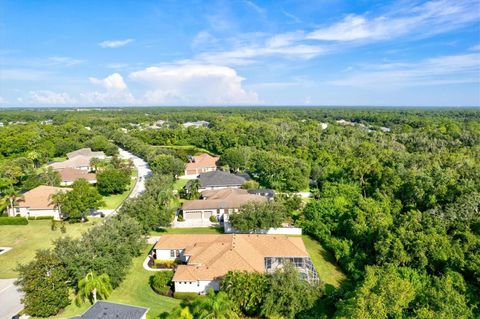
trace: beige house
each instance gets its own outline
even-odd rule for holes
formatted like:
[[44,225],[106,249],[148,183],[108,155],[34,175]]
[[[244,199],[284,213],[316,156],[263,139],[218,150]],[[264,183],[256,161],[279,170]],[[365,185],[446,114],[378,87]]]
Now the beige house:
[[314,268],[301,237],[291,237],[279,235],[243,234],[174,234],[161,236],[153,250],[158,260],[176,260],[183,263],[176,268],[173,281],[176,292],[193,292],[203,294],[209,287],[217,291],[220,289],[220,281],[228,271],[272,272],[281,267],[286,262],[292,262],[297,268],[304,279],[310,282],[318,282],[318,275]]
[[59,192],[67,192],[71,190],[70,188],[64,188],[42,185],[24,193],[12,210],[9,215],[14,216],[19,215],[23,217],[28,217],[51,216],[57,220],[61,219],[60,212],[51,201],[52,195]]
[[185,201],[182,206],[181,209],[185,221],[192,220],[199,220],[208,221],[211,216],[215,216],[218,221],[224,220],[228,220],[228,214],[235,212],[243,205],[250,202],[260,202],[267,201],[267,198],[259,195],[251,194],[246,190],[242,189],[228,188],[217,190],[208,190],[202,192],[202,199]]
[[184,178],[196,178],[199,174],[213,171],[217,170],[217,165],[220,157],[215,157],[205,153],[200,155],[190,157],[188,162],[185,167]]
[[68,186],[72,185],[75,181],[80,179],[84,179],[90,183],[91,184],[96,184],[96,174],[94,173],[90,173],[87,171],[78,169],[70,168],[65,168],[58,171],[61,179],[61,186]]
[[88,172],[93,170],[93,169],[90,164],[92,157],[83,155],[78,155],[62,162],[56,162],[49,165],[50,166],[56,170],[60,170],[68,168],[86,171]]
[[91,148],[83,148],[78,150],[67,153],[67,158],[70,159],[71,159],[79,155],[85,156],[93,158],[105,159],[107,157],[106,156],[103,151],[92,151]]

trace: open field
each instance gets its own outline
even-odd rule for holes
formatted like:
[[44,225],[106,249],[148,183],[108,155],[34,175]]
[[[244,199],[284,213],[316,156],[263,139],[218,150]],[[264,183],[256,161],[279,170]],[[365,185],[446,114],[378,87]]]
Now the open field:
[[318,273],[321,280],[326,283],[334,286],[339,287],[342,281],[346,279],[346,277],[341,271],[338,266],[334,264],[333,256],[323,248],[319,242],[313,239],[307,235],[303,235],[302,238],[307,250]]
[[61,230],[51,231],[51,220],[31,220],[28,225],[0,225],[0,246],[12,247],[13,249],[0,256],[0,278],[15,278],[16,276],[14,269],[18,263],[25,263],[30,261],[34,258],[36,249],[49,248],[54,240],[66,235],[73,237],[78,237],[95,223],[96,221],[80,224],[70,224],[66,223],[67,233],[62,235]]
[[[149,285],[149,279],[154,273],[144,269],[142,264],[151,246],[148,246],[142,255],[133,260],[133,264],[128,275],[119,287],[113,291],[112,295],[107,299],[110,301],[133,305],[145,307],[149,308],[148,317],[151,318],[157,318],[161,313],[170,311],[180,304],[180,300],[175,299],[159,295],[154,292]],[[78,307],[73,303],[64,310],[63,312],[54,318],[70,318],[74,316],[82,314],[90,305],[88,303]]]

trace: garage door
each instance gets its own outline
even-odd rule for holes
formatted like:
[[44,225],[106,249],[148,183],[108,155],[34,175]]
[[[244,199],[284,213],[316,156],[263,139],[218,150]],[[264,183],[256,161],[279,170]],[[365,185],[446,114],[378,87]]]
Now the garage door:
[[204,211],[204,219],[209,219],[210,217],[211,215],[212,217],[213,211]]
[[185,217],[185,220],[200,219],[202,219],[202,212],[187,212],[183,214],[187,215],[183,217]]

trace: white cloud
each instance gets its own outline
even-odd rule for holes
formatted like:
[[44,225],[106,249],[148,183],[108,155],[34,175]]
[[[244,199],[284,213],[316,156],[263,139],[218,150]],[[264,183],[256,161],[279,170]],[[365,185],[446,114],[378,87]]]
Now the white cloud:
[[478,10],[478,2],[469,0],[457,1],[439,0],[441,1],[430,1],[420,5],[408,6],[390,9],[389,11],[382,15],[371,17],[367,15],[348,15],[343,20],[332,25],[323,27],[313,31],[307,35],[307,39],[327,41],[383,40],[395,38],[406,35],[412,35],[418,37],[425,37],[434,34],[448,31],[471,22],[477,21],[480,17],[480,10]]
[[64,93],[59,93],[51,91],[45,90],[37,90],[35,91],[29,91],[27,98],[18,98],[19,102],[23,103],[32,104],[41,104],[56,105],[73,104],[77,102],[74,98],[70,97],[69,93],[62,92]]
[[148,88],[144,95],[144,102],[148,104],[184,104],[189,105],[212,104],[245,104],[258,102],[258,97],[255,92],[245,90],[242,86],[243,78],[238,75],[235,70],[229,67],[213,65],[187,64],[181,65],[176,64],[158,67],[150,67],[130,74],[130,78],[147,86]]
[[52,66],[71,66],[80,64],[84,62],[84,60],[77,59],[69,57],[57,56],[53,56],[48,58],[47,63],[48,64]]
[[350,75],[346,78],[329,82],[335,85],[361,87],[374,89],[406,87],[430,85],[436,85],[466,83],[480,83],[478,66],[480,65],[480,54],[466,54],[462,55],[443,56],[429,59],[414,63],[393,63],[370,66],[363,67],[360,71]]
[[242,1],[249,7],[255,11],[259,14],[263,14],[265,13],[265,9],[256,4],[252,1],[246,0]]
[[81,94],[88,102],[92,103],[109,104],[126,105],[130,104],[135,103],[135,100],[123,78],[119,73],[114,73],[102,79],[95,78],[93,77],[89,78],[90,82],[94,84],[102,86],[105,90],[101,92],[96,91],[92,92],[83,93]]
[[103,48],[118,48],[126,45],[134,41],[133,39],[125,39],[123,40],[108,40],[98,43],[99,46]]

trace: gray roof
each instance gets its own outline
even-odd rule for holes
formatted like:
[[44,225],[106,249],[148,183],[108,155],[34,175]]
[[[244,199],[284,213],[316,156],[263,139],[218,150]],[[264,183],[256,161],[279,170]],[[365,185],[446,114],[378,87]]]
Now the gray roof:
[[141,319],[148,310],[148,308],[139,307],[116,303],[104,301],[98,301],[88,309],[82,316],[78,317],[70,318],[72,319],[76,318],[87,319]]
[[250,189],[249,188],[248,193],[258,195],[264,196],[265,197],[272,198],[275,196],[275,192],[271,189]]
[[247,179],[243,177],[226,172],[220,171],[216,170],[218,171],[214,171],[200,174],[199,179],[201,187],[202,188],[217,186],[217,187],[240,186],[244,184]]

